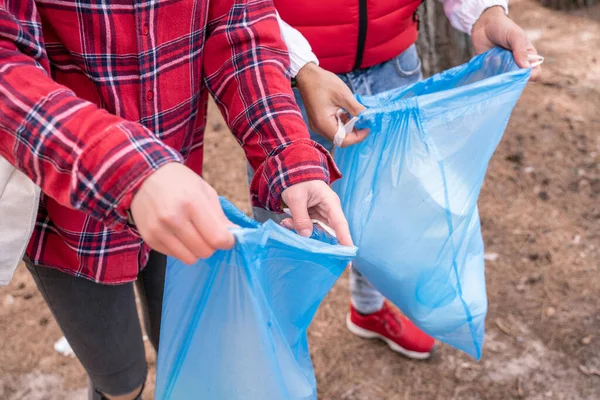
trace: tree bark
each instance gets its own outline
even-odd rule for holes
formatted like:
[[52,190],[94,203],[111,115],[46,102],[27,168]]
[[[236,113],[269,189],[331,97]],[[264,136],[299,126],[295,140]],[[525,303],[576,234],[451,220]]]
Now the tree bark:
[[424,76],[429,76],[434,74],[466,62],[474,55],[469,36],[454,29],[450,24],[444,13],[442,4],[437,0],[424,0],[419,9],[420,26],[419,37],[417,44],[419,53],[422,60]]
[[[468,35],[462,33],[452,28],[444,13],[442,4],[437,0],[423,0],[418,12],[421,23],[417,45],[423,66],[423,72],[426,77],[466,62],[475,55]],[[575,9],[600,4],[600,0],[540,0],[542,5],[557,9]]]
[[546,7],[561,10],[566,10],[577,9],[587,7],[598,4],[598,0],[541,0],[541,4]]

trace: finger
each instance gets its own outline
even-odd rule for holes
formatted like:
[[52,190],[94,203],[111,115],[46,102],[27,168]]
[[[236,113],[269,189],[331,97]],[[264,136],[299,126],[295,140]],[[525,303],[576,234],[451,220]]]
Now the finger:
[[329,222],[329,226],[335,231],[339,244],[346,246],[353,246],[353,243],[351,235],[348,224],[339,205],[330,209],[328,218]]
[[291,218],[287,218],[283,220],[282,220],[280,224],[287,229],[292,230],[294,230],[293,220]]
[[229,222],[225,222],[218,216],[217,211],[213,209],[202,211],[196,209],[192,211],[191,218],[194,226],[198,231],[207,245],[214,249],[229,250],[235,245],[235,238],[232,232],[227,229],[232,224]]
[[178,238],[173,235],[169,234],[161,238],[153,249],[167,255],[174,257],[188,265],[194,264],[198,259]]
[[191,222],[187,222],[184,228],[172,231],[173,235],[177,237],[182,244],[197,258],[209,258],[217,249],[209,246]]
[[359,102],[352,93],[348,87],[347,90],[342,91],[338,96],[336,105],[344,109],[353,116],[357,116],[367,108]]
[[323,110],[323,113],[328,113],[328,116],[320,118],[321,119],[311,120],[310,126],[312,130],[324,137],[330,141],[332,141],[336,134],[338,129],[338,122],[335,113],[337,109],[332,110],[334,111],[328,112],[327,110]]
[[210,201],[212,206],[217,210],[216,215],[217,219],[228,228],[239,227],[239,226],[230,221],[224,213],[219,200],[218,196],[211,196],[211,197]]
[[364,129],[358,130],[354,129],[351,133],[347,134],[342,145],[342,147],[346,147],[355,144],[359,143],[366,139],[366,138],[369,134],[369,129]]
[[332,194],[332,197],[325,209],[327,213],[327,218],[329,225],[336,233],[339,244],[346,246],[353,246],[353,243],[347,221],[343,213],[339,199],[336,194]]
[[196,201],[189,210],[191,221],[195,228],[200,234],[206,243],[212,248],[225,250],[230,249],[235,245],[235,239],[233,234],[229,231],[228,226],[234,225],[225,217],[216,193],[209,190],[206,196],[203,210]]
[[287,204],[291,212],[293,221],[293,225],[297,233],[305,237],[309,237],[312,235],[313,225],[312,221],[309,215],[307,205],[307,199],[303,197],[288,199],[289,200]]
[[311,213],[311,218],[316,219],[324,223],[334,230],[339,244],[346,246],[353,246],[353,243],[347,221],[343,213],[339,200],[336,195],[335,197],[320,206],[321,211]]

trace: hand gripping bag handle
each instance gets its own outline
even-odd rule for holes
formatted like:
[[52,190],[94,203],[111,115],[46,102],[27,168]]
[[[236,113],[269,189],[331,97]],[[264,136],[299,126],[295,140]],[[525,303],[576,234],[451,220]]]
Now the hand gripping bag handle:
[[338,129],[334,138],[333,142],[336,147],[341,147],[345,139],[347,134],[353,131],[355,125],[359,118],[357,117],[352,117],[349,121],[344,124],[341,119],[341,117],[344,113],[344,109],[339,109],[336,113],[336,117],[338,124]]

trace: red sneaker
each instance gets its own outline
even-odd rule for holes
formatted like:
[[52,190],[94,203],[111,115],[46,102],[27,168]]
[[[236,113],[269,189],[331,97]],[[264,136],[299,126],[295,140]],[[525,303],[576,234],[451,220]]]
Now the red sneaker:
[[395,309],[384,303],[382,309],[372,314],[367,315],[363,315],[357,312],[351,304],[351,312],[347,315],[346,324],[350,332],[364,339],[382,339],[392,350],[412,359],[425,359],[429,358],[435,345],[435,340],[423,332],[412,323],[409,319],[402,315]]

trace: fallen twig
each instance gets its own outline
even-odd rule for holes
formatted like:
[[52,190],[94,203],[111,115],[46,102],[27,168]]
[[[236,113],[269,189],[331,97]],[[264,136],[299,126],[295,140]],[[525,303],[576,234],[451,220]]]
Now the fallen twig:
[[495,321],[496,326],[504,333],[509,336],[514,338],[514,336],[512,332],[510,330],[503,322],[500,318],[496,318]]
[[519,398],[525,398],[527,394],[526,387],[526,386],[521,377],[518,377],[517,382],[517,394]]
[[583,365],[580,365],[579,367],[579,371],[583,373],[583,374],[587,376],[594,375],[600,377],[600,370],[599,370],[595,368],[589,368]]

